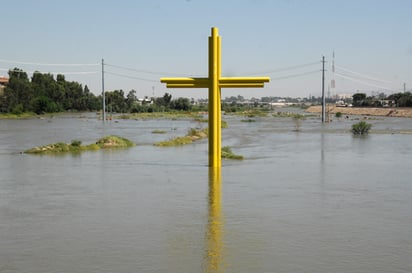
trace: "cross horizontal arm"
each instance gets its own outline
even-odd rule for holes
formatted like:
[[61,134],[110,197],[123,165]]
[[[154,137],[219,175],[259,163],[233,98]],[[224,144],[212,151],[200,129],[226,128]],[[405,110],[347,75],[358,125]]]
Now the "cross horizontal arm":
[[[264,87],[264,82],[269,82],[271,78],[267,77],[221,77],[218,84],[220,88],[254,88],[252,87],[259,88]],[[166,84],[167,88],[210,88],[210,82],[208,78],[191,78],[161,78],[161,82]]]
[[209,86],[209,79],[207,78],[191,78],[187,77],[189,78],[162,78],[159,80],[163,83],[166,83],[166,87],[169,88],[208,88]]
[[270,81],[270,77],[221,77],[219,80],[220,84],[242,83],[261,83],[268,82]]

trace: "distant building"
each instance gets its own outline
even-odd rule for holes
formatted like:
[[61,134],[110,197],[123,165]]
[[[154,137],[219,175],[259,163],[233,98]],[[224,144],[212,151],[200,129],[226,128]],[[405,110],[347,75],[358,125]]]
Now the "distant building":
[[5,77],[0,77],[0,95],[1,97],[4,93],[4,89],[7,84],[8,84],[9,80],[9,78]]
[[336,94],[335,99],[339,100],[352,99],[353,95],[354,94]]

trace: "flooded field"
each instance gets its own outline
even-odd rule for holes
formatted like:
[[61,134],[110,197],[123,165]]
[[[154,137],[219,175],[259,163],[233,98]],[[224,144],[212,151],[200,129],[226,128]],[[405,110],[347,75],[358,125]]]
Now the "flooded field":
[[[217,172],[208,168],[207,139],[182,147],[155,147],[152,143],[187,134],[188,129],[208,125],[188,119],[170,120],[115,120],[104,124],[91,114],[75,114],[24,120],[0,120],[0,273],[165,272],[342,272],[367,273],[412,272],[412,133],[412,118],[378,117],[367,121],[373,124],[371,135],[356,138],[349,132],[355,117],[322,124],[317,116],[304,119],[296,132],[296,123],[290,118],[257,117],[251,122],[244,122],[241,117],[223,115],[229,126],[222,130],[222,144],[246,158],[242,161],[224,160],[222,169]],[[110,133],[133,140],[138,145],[126,150],[88,152],[55,156],[34,156],[20,153],[34,146],[80,139],[86,145]],[[164,130],[167,134],[153,134],[153,130]]]

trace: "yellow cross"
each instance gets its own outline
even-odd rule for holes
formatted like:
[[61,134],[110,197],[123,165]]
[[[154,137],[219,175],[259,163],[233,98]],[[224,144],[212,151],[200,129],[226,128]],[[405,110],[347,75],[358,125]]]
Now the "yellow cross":
[[264,82],[270,82],[270,77],[221,77],[221,38],[218,34],[218,29],[214,26],[211,31],[211,37],[209,37],[209,73],[208,78],[162,78],[160,79],[162,83],[166,83],[166,88],[208,88],[209,90],[208,98],[209,102],[209,124],[209,167],[221,167],[221,88],[239,88],[264,87]]

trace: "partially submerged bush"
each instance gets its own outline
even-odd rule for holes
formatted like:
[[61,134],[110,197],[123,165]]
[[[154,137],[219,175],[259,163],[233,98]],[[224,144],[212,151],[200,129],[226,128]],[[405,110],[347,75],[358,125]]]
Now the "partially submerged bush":
[[361,121],[357,123],[352,125],[352,133],[355,135],[364,135],[368,134],[370,129],[371,129],[372,125],[363,121]]
[[82,142],[79,140],[72,140],[71,145],[74,147],[80,147]]
[[245,158],[241,155],[238,155],[234,154],[229,146],[223,146],[221,150],[221,158],[228,159],[238,160],[242,160]]
[[106,136],[100,139],[95,143],[102,148],[120,148],[131,147],[135,145],[132,141],[128,140],[128,139],[117,136],[112,135],[110,136]]

